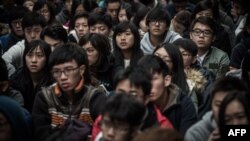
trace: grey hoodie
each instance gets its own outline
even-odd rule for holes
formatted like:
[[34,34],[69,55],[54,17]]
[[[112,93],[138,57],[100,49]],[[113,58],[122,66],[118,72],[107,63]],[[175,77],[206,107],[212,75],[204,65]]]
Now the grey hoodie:
[[[141,49],[145,55],[147,55],[152,54],[154,50],[156,47],[151,44],[149,37],[149,33],[146,33],[143,37],[140,43],[141,45]],[[172,43],[176,40],[180,38],[182,38],[179,34],[173,31],[168,31],[166,36],[163,42],[161,43]]]
[[212,111],[208,111],[203,117],[202,120],[201,120],[189,128],[186,133],[184,138],[185,140],[186,141],[207,141],[210,135],[217,127],[217,125],[213,117]]

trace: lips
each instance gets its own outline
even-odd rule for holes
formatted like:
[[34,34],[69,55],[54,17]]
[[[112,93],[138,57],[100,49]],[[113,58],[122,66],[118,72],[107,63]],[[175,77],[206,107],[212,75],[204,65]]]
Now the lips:
[[120,43],[121,46],[126,46],[128,44],[125,42]]
[[32,67],[33,69],[38,67],[36,66],[38,65],[31,65],[31,69]]
[[62,83],[61,86],[64,90],[65,89],[69,88],[70,84],[69,86],[69,83]]

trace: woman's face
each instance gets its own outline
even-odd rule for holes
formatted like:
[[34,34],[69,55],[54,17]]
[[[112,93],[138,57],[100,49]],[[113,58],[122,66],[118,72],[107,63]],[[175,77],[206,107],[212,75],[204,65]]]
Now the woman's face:
[[84,17],[80,17],[82,18],[78,18],[75,22],[75,29],[79,39],[81,37],[83,36],[89,32],[88,19]]
[[33,51],[28,52],[25,57],[26,64],[28,68],[31,73],[37,73],[41,71],[44,67],[46,63],[46,57],[44,53],[41,49],[40,47],[36,47]]
[[12,133],[11,125],[10,124],[5,116],[0,112],[0,141],[11,141]]
[[124,9],[120,9],[118,16],[119,23],[120,22],[128,21],[127,15],[126,14],[126,10]]
[[227,125],[244,125],[249,124],[248,118],[247,117],[246,112],[242,104],[237,100],[234,100],[228,104],[225,110],[225,118],[224,118],[226,126]]
[[160,48],[153,54],[159,57],[165,62],[168,67],[170,71],[171,72],[172,72],[173,66],[172,60],[171,59],[167,51],[162,47]]
[[87,54],[89,63],[90,66],[96,63],[99,57],[99,52],[95,49],[91,43],[92,42],[87,42],[87,43],[83,45],[83,47],[85,50]]
[[51,17],[50,12],[48,7],[46,3],[39,11],[38,9],[38,13],[42,14],[47,22],[50,20],[50,15]]
[[116,35],[116,42],[118,47],[122,50],[127,50],[131,48],[134,44],[135,40],[134,42],[134,36],[130,29],[127,29],[125,32],[119,33]]

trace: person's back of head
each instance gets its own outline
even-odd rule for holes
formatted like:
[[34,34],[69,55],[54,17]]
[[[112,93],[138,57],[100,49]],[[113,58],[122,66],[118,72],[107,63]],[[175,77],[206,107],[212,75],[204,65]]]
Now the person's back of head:
[[183,137],[182,136],[178,131],[170,129],[157,128],[153,128],[149,130],[141,134],[140,134],[133,139],[133,141],[184,141]]
[[50,26],[46,26],[41,33],[42,34],[40,36],[43,41],[45,38],[45,36],[47,36],[53,39],[63,41],[65,43],[67,43],[68,39],[67,31],[64,29],[62,25],[54,25]]

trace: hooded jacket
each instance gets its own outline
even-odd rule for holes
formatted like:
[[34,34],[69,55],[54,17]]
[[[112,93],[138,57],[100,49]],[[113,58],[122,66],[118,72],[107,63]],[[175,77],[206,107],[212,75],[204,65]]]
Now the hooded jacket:
[[[140,43],[141,43],[141,49],[145,55],[147,55],[152,54],[156,47],[152,45],[150,40],[149,33],[146,33],[143,37]],[[173,31],[167,31],[167,33],[163,42],[161,43],[172,43],[176,40],[180,38],[182,38],[179,34]]]
[[217,127],[217,125],[213,117],[212,111],[209,111],[203,116],[202,120],[201,120],[189,128],[186,133],[184,138],[185,140],[186,141],[204,141],[208,140],[208,139],[210,135]]

